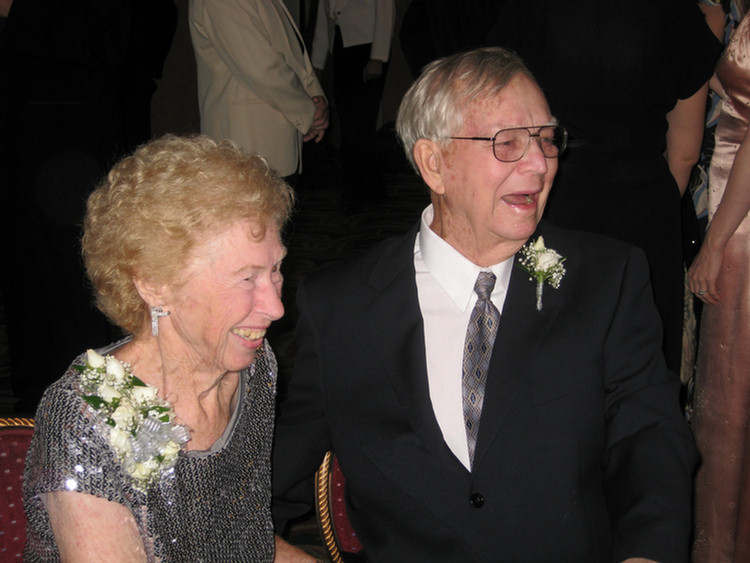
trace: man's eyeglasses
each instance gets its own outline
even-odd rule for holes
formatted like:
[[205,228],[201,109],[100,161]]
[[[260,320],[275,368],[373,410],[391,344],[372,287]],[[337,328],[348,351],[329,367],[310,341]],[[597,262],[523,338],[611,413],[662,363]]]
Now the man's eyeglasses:
[[[497,160],[506,163],[520,161],[528,151],[532,138],[536,138],[543,155],[547,158],[558,158],[563,152],[567,144],[567,131],[561,125],[548,125],[539,127],[517,127],[499,130],[493,137],[466,137],[452,136],[446,138],[457,140],[492,141],[494,155]],[[536,133],[531,132],[536,129]]]

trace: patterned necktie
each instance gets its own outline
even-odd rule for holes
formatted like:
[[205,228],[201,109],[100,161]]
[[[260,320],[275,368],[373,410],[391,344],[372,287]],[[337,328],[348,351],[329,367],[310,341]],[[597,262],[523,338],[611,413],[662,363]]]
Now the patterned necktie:
[[466,336],[462,368],[462,388],[464,420],[466,429],[470,463],[473,465],[474,453],[484,397],[487,374],[500,316],[499,312],[489,299],[497,278],[492,272],[480,272],[474,287],[478,299],[471,314]]

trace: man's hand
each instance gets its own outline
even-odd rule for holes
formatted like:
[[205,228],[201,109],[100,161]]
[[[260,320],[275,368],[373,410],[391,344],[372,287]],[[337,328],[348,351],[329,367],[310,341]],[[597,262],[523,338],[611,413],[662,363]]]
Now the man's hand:
[[367,81],[379,78],[382,74],[383,70],[383,62],[379,60],[375,59],[369,59],[363,69],[363,81],[367,82]]
[[626,560],[622,563],[659,563],[657,562],[649,559],[641,558],[630,558]]
[[304,136],[302,141],[306,142],[314,139],[316,143],[321,141],[329,124],[329,115],[327,102],[323,96],[316,96],[311,99],[315,105],[315,111],[312,123],[308,131]]
[[275,554],[274,563],[318,563],[318,560],[300,549],[286,542],[278,536],[276,536],[275,541],[276,552]]

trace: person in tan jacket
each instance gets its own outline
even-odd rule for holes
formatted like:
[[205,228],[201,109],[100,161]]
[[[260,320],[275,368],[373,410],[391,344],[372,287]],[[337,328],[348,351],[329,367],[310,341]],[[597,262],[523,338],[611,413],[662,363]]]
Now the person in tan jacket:
[[262,154],[278,174],[286,178],[293,177],[301,170],[301,150],[303,141],[311,140],[320,141],[328,124],[328,105],[321,86],[312,67],[301,36],[282,0],[191,0],[189,8],[190,31],[197,63],[198,87],[201,122],[201,132],[217,139],[228,138],[238,143],[247,151]]

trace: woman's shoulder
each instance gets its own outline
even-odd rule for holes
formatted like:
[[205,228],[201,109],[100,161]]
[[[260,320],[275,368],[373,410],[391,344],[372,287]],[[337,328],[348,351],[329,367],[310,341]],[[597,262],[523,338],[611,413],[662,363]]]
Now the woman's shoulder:
[[80,372],[78,366],[83,366],[85,362],[85,353],[75,359],[66,370],[63,375],[46,389],[39,404],[35,418],[37,426],[46,418],[54,415],[59,414],[60,409],[66,410],[74,404],[79,402],[75,398],[81,396],[80,387]]
[[120,466],[103,430],[109,427],[86,400],[81,374],[85,370],[87,357],[85,353],[76,358],[60,379],[47,388],[39,404],[35,418],[35,430],[27,458],[24,488],[31,494],[63,490],[73,490],[85,492],[113,500],[122,501],[124,486]]
[[[60,378],[50,385],[45,391],[40,405],[43,403],[56,402],[61,401],[67,405],[74,395],[82,395],[80,384],[80,375],[86,364],[87,353],[82,351],[71,363]],[[130,341],[131,337],[127,337],[96,350],[101,355],[105,355],[109,354],[124,344]],[[45,416],[45,410],[38,409],[36,417]]]
[[241,373],[241,377],[249,384],[256,379],[267,383],[274,388],[277,380],[278,372],[278,364],[275,353],[266,339],[262,346],[256,351],[256,355],[253,364]]
[[234,415],[235,420],[242,420],[250,426],[262,426],[274,418],[278,376],[278,365],[276,357],[269,343],[265,341],[263,345],[257,350],[254,362],[250,367],[242,371],[240,377],[240,392],[244,395]]

